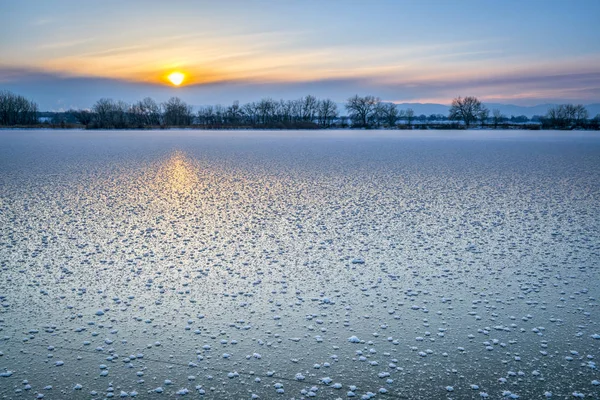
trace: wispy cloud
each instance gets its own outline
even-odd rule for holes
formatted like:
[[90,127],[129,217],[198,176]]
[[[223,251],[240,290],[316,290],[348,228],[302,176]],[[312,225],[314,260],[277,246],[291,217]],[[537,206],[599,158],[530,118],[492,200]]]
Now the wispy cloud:
[[51,42],[40,44],[38,47],[39,50],[51,50],[64,49],[76,47],[92,42],[92,39],[87,38],[85,39],[72,39],[61,41]]

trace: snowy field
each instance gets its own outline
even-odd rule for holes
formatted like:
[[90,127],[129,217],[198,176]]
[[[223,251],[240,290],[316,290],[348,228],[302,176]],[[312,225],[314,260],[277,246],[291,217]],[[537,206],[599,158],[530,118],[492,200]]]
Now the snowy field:
[[600,137],[596,134],[572,132],[386,132],[366,131],[292,132],[228,132],[160,131],[150,132],[0,131],[0,397],[17,399],[164,398],[272,399],[309,398],[405,399],[600,398]]

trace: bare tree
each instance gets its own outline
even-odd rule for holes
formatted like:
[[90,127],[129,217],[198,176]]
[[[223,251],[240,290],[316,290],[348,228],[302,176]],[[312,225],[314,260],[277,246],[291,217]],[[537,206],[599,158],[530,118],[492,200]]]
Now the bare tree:
[[399,119],[402,120],[406,121],[406,126],[410,129],[412,129],[412,121],[413,123],[415,117],[414,112],[410,107],[409,109],[405,110],[401,110],[399,113]]
[[161,124],[162,115],[160,105],[151,98],[147,97],[142,100],[139,104],[143,111],[146,118],[146,124],[152,126],[157,126]]
[[28,100],[24,97],[11,92],[2,90],[4,91],[0,91],[0,125],[30,125],[38,123],[38,106],[35,102]]
[[130,107],[131,123],[138,127],[157,126],[161,124],[161,110],[159,105],[150,97],[147,97],[142,100],[135,103]]
[[476,97],[468,96],[464,98],[460,97],[453,99],[449,112],[449,119],[464,122],[466,128],[468,129],[473,122],[476,121],[481,112],[484,107],[480,101]]
[[489,117],[490,112],[489,109],[482,105],[482,108],[479,110],[478,115],[477,115],[480,122],[482,128],[484,127]]
[[380,109],[379,112],[384,123],[388,128],[392,128],[396,127],[397,122],[399,118],[399,112],[396,104],[392,103],[385,103],[380,105]]
[[84,109],[82,109],[76,110],[72,109],[68,111],[78,123],[83,125],[87,127],[91,124],[94,118],[94,115],[92,111]]
[[120,100],[115,103],[115,109],[113,115],[114,126],[119,129],[123,129],[130,128],[129,119],[129,112],[130,105],[124,101]]
[[346,107],[347,110],[354,126],[370,128],[375,118],[378,105],[381,101],[379,98],[372,96],[361,97],[356,95],[347,100]]
[[193,120],[193,108],[178,97],[172,97],[166,102],[162,104],[165,125],[170,126],[187,126],[192,124]]
[[214,123],[214,111],[213,106],[208,106],[204,107],[200,107],[197,113],[197,117],[199,124],[207,126],[212,126]]
[[590,129],[594,129],[596,130],[600,129],[600,114],[597,114],[594,118],[590,120],[590,126],[589,124]]
[[300,100],[291,100],[290,103],[290,108],[291,118],[292,122],[297,122],[301,120],[302,112],[302,99],[298,99]]
[[302,121],[312,122],[315,120],[315,116],[317,111],[318,104],[318,100],[314,96],[308,95],[300,100],[302,104]]
[[588,117],[588,111],[583,105],[564,104],[549,108],[545,117],[542,122],[546,127],[560,129],[572,129],[578,127],[583,127],[587,121]]
[[494,129],[497,129],[498,125],[507,118],[506,117],[506,116],[501,113],[500,110],[496,109],[495,108],[492,112],[492,119],[494,127]]
[[562,128],[562,125],[566,125],[566,117],[563,113],[563,110],[559,107],[552,107],[548,109],[548,110],[543,120],[543,124],[551,128]]
[[226,110],[221,104],[217,104],[214,108],[215,112],[215,123],[217,126],[221,126],[224,122],[226,115]]
[[94,114],[93,127],[103,129],[112,129],[116,128],[119,129],[128,127],[128,111],[129,107],[128,104],[122,101],[116,101],[106,98],[102,98],[93,105],[92,110]]
[[256,107],[258,115],[259,123],[265,125],[273,122],[275,113],[275,101],[270,98],[264,98],[258,102]]
[[329,99],[325,99],[318,102],[317,109],[317,120],[319,125],[326,128],[330,126],[335,118],[336,118],[338,114],[337,110],[337,106],[335,102]]
[[227,108],[226,115],[226,123],[233,125],[236,125],[240,123],[243,115],[241,108],[239,104],[239,101],[235,100],[232,105]]
[[290,101],[285,101],[281,99],[278,104],[278,108],[280,115],[280,120],[285,124],[291,124],[292,120],[292,102]]
[[249,125],[253,126],[257,124],[258,120],[257,114],[258,116],[257,106],[255,102],[251,102],[253,103],[247,103],[242,106],[242,109],[247,119]]
[[587,109],[581,104],[577,104],[579,105],[574,106],[573,115],[574,122],[576,126],[581,127],[585,124],[589,116]]
[[414,109],[409,108],[405,111],[405,115],[407,123],[409,127],[412,127],[412,123],[414,119],[415,114],[413,110]]

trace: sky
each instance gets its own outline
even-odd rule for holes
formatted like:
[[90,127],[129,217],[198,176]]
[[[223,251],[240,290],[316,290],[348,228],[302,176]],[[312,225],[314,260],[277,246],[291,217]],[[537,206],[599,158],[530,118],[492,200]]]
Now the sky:
[[[518,1],[458,0],[297,0],[145,1],[0,0],[0,87],[36,100],[43,111],[90,107],[102,96],[131,102],[150,96],[161,102],[175,95],[194,105],[255,101],[265,97],[291,99],[310,94],[340,102],[354,95],[374,95],[391,102],[450,103],[453,97],[473,95],[486,102],[525,105],[571,102],[587,104],[600,103],[600,0],[522,0]],[[176,87],[165,77],[175,70],[185,74],[183,85]]]

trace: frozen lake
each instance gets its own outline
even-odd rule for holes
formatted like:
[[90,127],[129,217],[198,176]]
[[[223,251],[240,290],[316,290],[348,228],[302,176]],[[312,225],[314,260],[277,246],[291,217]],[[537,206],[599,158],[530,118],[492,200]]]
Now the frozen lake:
[[230,132],[156,131],[152,132],[0,131],[0,395],[4,398],[84,399],[134,397],[156,399],[180,396],[228,399],[259,398],[459,398],[600,398],[600,135],[580,132],[386,132],[366,131],[292,132]]

